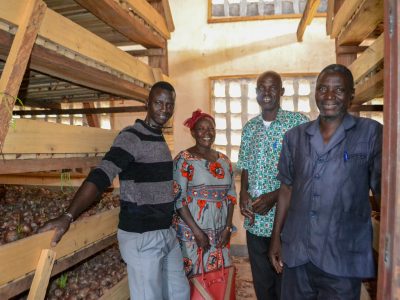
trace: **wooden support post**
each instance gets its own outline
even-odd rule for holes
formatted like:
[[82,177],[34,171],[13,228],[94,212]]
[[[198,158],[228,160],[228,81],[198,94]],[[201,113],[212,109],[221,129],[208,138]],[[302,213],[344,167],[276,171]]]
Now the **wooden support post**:
[[45,298],[46,291],[51,273],[53,265],[55,260],[56,254],[53,250],[47,249],[43,249],[40,256],[38,265],[36,269],[35,276],[34,276],[30,291],[27,300],[39,300]]
[[169,69],[168,63],[168,59],[167,42],[165,42],[165,50],[164,55],[160,56],[149,56],[148,61],[149,61],[149,65],[154,68],[160,68],[164,74],[168,75],[169,73],[168,69]]
[[26,68],[35,40],[46,10],[46,4],[41,0],[31,0],[25,8],[24,14],[21,15],[21,21],[16,34],[0,79],[0,136],[0,150],[2,149],[4,141],[8,131],[10,121],[12,117],[12,113],[13,109],[20,85],[22,81]]
[[400,85],[399,87],[400,53],[399,45],[400,39],[400,4],[398,0],[384,0],[384,7],[385,62],[384,75],[384,129],[382,163],[382,193],[380,226],[379,261],[377,296],[377,300],[396,299],[400,299],[400,286],[399,282],[400,274],[400,262],[399,258],[400,248],[400,150],[399,146],[400,138]]
[[332,31],[332,26],[334,15],[334,4],[335,0],[328,0],[327,9],[326,26],[326,31],[327,35],[330,35]]
[[[100,120],[99,116],[95,114],[86,114],[86,118],[89,126],[91,127],[95,127],[99,128],[101,127]],[[95,109],[94,103],[92,102],[84,102],[82,106],[86,109]]]
[[169,2],[168,0],[161,0],[161,1],[163,8],[163,13],[167,26],[167,27],[170,32],[174,32],[175,28],[171,11],[170,7]]
[[[339,49],[339,52],[338,49],[340,46],[339,42],[338,44],[338,40],[337,37],[335,41],[336,53],[336,63],[348,66],[357,58],[357,53],[351,53],[341,54]],[[335,29],[335,24],[337,24],[338,20],[338,14],[342,7],[342,5],[346,5],[344,0],[335,0],[334,6],[335,16],[334,21],[333,19],[333,24],[332,33]]]
[[[164,74],[168,75],[169,73],[168,58],[168,47],[167,42],[166,40],[163,48],[165,49],[163,55],[161,56],[153,56],[149,57],[149,65],[154,68],[160,68]],[[161,2],[153,2],[151,4],[156,11],[160,14],[162,15],[164,14],[164,10],[163,5]]]

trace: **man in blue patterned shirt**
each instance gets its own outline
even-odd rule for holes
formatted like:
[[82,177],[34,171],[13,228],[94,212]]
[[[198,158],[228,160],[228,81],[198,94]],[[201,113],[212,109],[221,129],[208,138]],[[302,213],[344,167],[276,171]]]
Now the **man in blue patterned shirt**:
[[280,278],[271,265],[267,257],[275,212],[275,209],[280,183],[276,178],[278,172],[277,166],[281,150],[282,140],[286,131],[296,126],[308,121],[307,117],[299,113],[281,110],[280,105],[280,99],[284,92],[280,75],[272,71],[267,71],[258,77],[256,90],[258,103],[261,109],[261,114],[249,121],[243,128],[241,145],[237,167],[242,170],[241,177],[240,206],[241,212],[245,217],[246,238],[254,285],[258,300],[263,299],[273,300],[280,298]]

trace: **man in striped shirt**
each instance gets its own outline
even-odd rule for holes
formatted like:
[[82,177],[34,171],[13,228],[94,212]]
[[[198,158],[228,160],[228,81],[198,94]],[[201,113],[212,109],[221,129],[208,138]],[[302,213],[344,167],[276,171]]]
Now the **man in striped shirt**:
[[69,207],[63,215],[47,223],[40,231],[56,229],[53,245],[57,243],[68,229],[71,222],[90,206],[112,182],[115,177],[119,174],[120,186],[120,200],[121,206],[118,229],[118,238],[121,255],[127,264],[129,284],[131,299],[175,299],[189,299],[189,286],[183,270],[183,261],[175,231],[171,227],[174,204],[172,178],[172,157],[162,133],[162,128],[171,117],[173,113],[175,100],[175,92],[173,86],[166,82],[157,82],[151,89],[148,101],[146,120],[136,120],[134,125],[126,127],[121,131],[97,168],[90,173],[75,195]]

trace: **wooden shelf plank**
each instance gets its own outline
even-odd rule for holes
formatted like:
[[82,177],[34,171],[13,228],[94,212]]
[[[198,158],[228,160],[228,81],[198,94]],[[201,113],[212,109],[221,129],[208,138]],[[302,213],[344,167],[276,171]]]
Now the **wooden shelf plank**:
[[31,172],[44,171],[60,170],[65,169],[88,168],[98,165],[102,158],[102,155],[97,157],[74,157],[58,158],[18,159],[8,160],[4,159],[0,160],[0,174],[15,174]]
[[[103,249],[117,242],[116,234],[112,234],[112,235],[92,244],[75,252],[70,255],[56,261],[53,267],[51,275],[52,276],[56,275]],[[34,274],[32,272],[24,276],[0,287],[0,299],[7,299],[19,294],[26,290],[30,287]]]
[[383,105],[353,105],[347,110],[350,112],[358,112],[365,111],[369,112],[374,111],[378,111],[382,112],[383,110]]
[[145,0],[123,0],[126,4],[129,10],[130,10],[137,14],[141,17],[160,34],[166,39],[170,39],[170,31],[167,27],[166,21],[156,9],[154,9],[152,5]]
[[[54,233],[53,231],[38,234],[0,247],[0,280],[0,286],[6,284],[11,281],[22,277],[26,274],[35,270],[42,249],[48,248]],[[116,208],[109,211],[85,218],[79,221],[72,223],[70,228],[56,247],[52,248],[57,254],[56,259],[64,257],[92,243],[115,233],[117,228],[119,208]]]
[[[52,271],[51,276],[56,275],[66,270],[72,266],[80,262],[98,252],[108,247],[117,242],[116,234],[113,234],[100,240],[90,244],[69,255],[55,261]],[[4,285],[0,286],[0,299],[8,299],[13,297],[29,289],[31,285],[33,279],[34,273],[30,272],[24,276]]]
[[[383,0],[365,0],[361,5],[356,11],[344,28],[340,33],[337,38],[337,45],[358,45],[368,37],[370,33],[374,31],[379,23],[383,21]],[[346,1],[346,3],[352,2],[354,1]],[[335,26],[335,19],[334,24]]]
[[[133,106],[111,107],[105,107],[95,108],[92,101],[90,103],[90,107],[86,107],[84,102],[84,108],[74,109],[59,109],[37,110],[25,110],[13,111],[13,114],[21,116],[26,115],[56,115],[71,114],[69,115],[78,114],[92,114],[115,113],[140,112],[146,112],[147,110],[146,106]],[[156,78],[160,78],[158,80],[163,80],[163,75],[161,69],[157,68],[153,69],[155,79]]]
[[356,85],[355,96],[352,102],[354,104],[361,104],[375,98],[379,98],[383,96],[384,88],[384,71],[382,70],[377,73],[360,84]]
[[[343,1],[343,2],[339,9],[334,16],[332,23],[332,27],[331,32],[330,34],[331,38],[335,38],[339,35],[340,31],[344,28],[351,18],[355,13],[357,9],[364,0],[354,0],[350,1]],[[331,0],[329,1],[333,2],[335,1]],[[334,6],[333,3],[332,6]]]
[[[77,0],[75,1],[85,8],[107,24],[132,41],[147,47],[164,47],[165,39],[170,39],[170,34],[163,18],[151,6],[146,0],[126,0],[122,1],[108,0]],[[139,18],[135,15],[141,16]]]
[[356,83],[366,75],[376,68],[376,66],[382,62],[384,57],[384,34],[381,34],[376,40],[376,41],[367,48],[349,67],[353,75],[354,79]]
[[108,151],[119,131],[88,127],[67,125],[24,119],[17,119],[15,123],[15,128],[10,129],[5,141],[3,151],[4,154],[17,153],[72,153],[103,153]]
[[127,276],[126,276],[114,286],[110,289],[105,291],[104,295],[100,298],[98,299],[101,300],[106,300],[110,299],[119,300],[126,300],[130,298],[130,295]]
[[[84,86],[108,93],[145,102],[149,91],[144,87],[140,86],[134,82],[126,80],[108,72],[100,70],[99,69],[57,52],[36,44],[33,48],[29,67],[34,70],[68,81]],[[0,55],[4,60],[7,56],[14,36],[6,31],[0,30]]]

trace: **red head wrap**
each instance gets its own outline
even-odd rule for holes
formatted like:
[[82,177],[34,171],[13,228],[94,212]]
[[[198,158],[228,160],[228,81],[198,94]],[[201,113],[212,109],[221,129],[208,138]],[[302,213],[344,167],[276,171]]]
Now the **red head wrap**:
[[192,113],[192,116],[184,121],[183,125],[191,129],[193,129],[196,123],[201,119],[206,117],[211,119],[214,123],[215,125],[215,121],[214,118],[210,115],[206,113],[204,113],[199,109],[198,109]]

